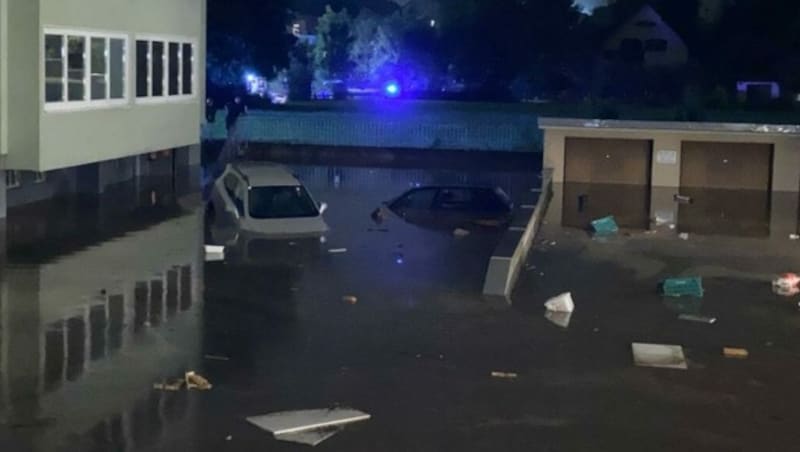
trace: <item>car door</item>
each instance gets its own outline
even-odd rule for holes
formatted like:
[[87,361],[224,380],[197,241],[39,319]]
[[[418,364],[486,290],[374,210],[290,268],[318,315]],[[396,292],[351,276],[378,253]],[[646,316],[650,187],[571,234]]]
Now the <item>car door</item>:
[[438,192],[437,188],[418,188],[408,192],[390,204],[389,207],[395,214],[401,217],[406,221],[413,224],[425,227],[432,226],[433,213],[432,209],[434,201]]
[[472,192],[471,207],[472,222],[480,225],[489,226],[499,226],[507,222],[510,218],[510,207],[508,202],[498,191],[487,188],[475,188],[471,190]]
[[229,224],[238,224],[240,220],[244,215],[244,181],[234,172],[228,170],[217,182],[217,190],[215,190],[219,200],[218,205],[215,206],[218,218]]
[[473,203],[474,203],[472,190],[468,188],[451,187],[440,189],[435,199],[433,209],[437,224],[447,228],[455,228],[467,226],[475,219],[476,214],[473,210]]

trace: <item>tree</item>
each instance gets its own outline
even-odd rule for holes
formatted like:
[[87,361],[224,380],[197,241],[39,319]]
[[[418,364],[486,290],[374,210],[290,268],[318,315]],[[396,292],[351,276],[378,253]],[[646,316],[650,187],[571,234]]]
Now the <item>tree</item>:
[[[209,59],[209,72],[219,71],[224,73],[244,65],[266,76],[273,75],[276,67],[285,67],[288,63],[288,53],[295,40],[288,32],[286,26],[288,21],[287,0],[252,1],[248,0],[208,0],[208,53],[213,57]],[[218,70],[216,64],[225,67]]]
[[313,53],[313,59],[318,77],[329,79],[336,79],[343,80],[347,78],[351,67],[349,56],[350,47],[353,40],[352,20],[345,8],[337,12],[328,6],[325,13],[320,18],[317,25],[317,37]]
[[252,57],[252,52],[247,43],[240,38],[227,35],[209,32],[208,36],[209,46],[207,53],[207,77],[209,82],[215,85],[235,85],[240,84],[244,73],[255,66]]
[[445,50],[461,73],[473,79],[494,79],[501,83],[505,83],[521,73],[539,71],[543,68],[556,68],[572,56],[572,51],[576,49],[577,28],[581,15],[571,0],[442,0],[442,37]]
[[353,75],[356,79],[366,82],[373,82],[382,80],[389,76],[399,60],[401,39],[400,19],[396,14],[385,18],[379,16],[365,8],[353,22],[353,39],[349,54],[349,58],[353,65]]

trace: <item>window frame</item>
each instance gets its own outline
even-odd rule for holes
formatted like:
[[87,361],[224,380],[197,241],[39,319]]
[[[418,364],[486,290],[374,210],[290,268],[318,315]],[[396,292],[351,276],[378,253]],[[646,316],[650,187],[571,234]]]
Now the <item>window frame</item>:
[[[42,82],[40,84],[42,109],[46,112],[56,112],[90,110],[127,106],[130,102],[130,73],[128,69],[130,58],[130,36],[124,33],[100,30],[73,29],[54,26],[44,26],[40,36],[40,73]],[[49,35],[62,36],[62,100],[47,102],[46,97],[46,55],[45,51],[46,39]],[[70,37],[80,37],[84,39],[84,51],[83,60],[84,64],[83,83],[84,91],[83,100],[75,101],[69,101],[68,45]],[[102,38],[105,42],[105,97],[101,99],[92,99],[92,48],[91,43],[93,38]],[[122,98],[116,99],[111,98],[111,40],[123,40],[122,71]]]
[[[147,96],[134,95],[135,104],[153,104],[179,102],[197,99],[198,82],[197,77],[197,56],[198,40],[183,36],[140,34],[136,34],[133,39],[134,47],[138,47],[138,41],[147,42],[147,56],[148,60],[147,67]],[[159,42],[163,44],[163,51],[162,58],[163,62],[162,73],[162,95],[153,96],[152,76],[153,72],[152,55],[154,42]],[[177,94],[169,95],[170,71],[171,67],[169,55],[169,46],[174,43],[178,45],[178,59],[176,63],[178,67],[177,77],[178,87]],[[186,44],[190,45],[192,50],[191,59],[191,94],[184,94],[184,79],[183,48]]]

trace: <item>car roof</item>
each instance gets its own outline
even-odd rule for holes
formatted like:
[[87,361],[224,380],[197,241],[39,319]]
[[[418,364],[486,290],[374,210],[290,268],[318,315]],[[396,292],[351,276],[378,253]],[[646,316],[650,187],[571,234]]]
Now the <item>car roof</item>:
[[282,165],[267,163],[247,162],[249,163],[237,163],[232,165],[235,171],[242,175],[251,187],[264,186],[300,186],[301,184],[296,177],[291,174],[287,168]]
[[488,186],[482,185],[427,185],[423,185],[418,187],[414,187],[406,191],[406,193],[417,190],[426,189],[456,189],[479,190],[494,190],[494,188]]

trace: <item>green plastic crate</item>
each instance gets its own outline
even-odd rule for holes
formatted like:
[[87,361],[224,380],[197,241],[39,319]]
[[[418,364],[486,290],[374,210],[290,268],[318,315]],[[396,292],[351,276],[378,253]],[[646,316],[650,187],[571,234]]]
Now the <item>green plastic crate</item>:
[[674,278],[666,279],[663,283],[663,295],[671,297],[682,297],[689,296],[698,298],[702,298],[704,294],[704,290],[702,284],[702,278],[696,277],[690,278]]
[[591,224],[595,232],[600,235],[607,235],[616,234],[619,230],[618,226],[613,216],[609,216],[607,217],[601,218],[591,222]]

